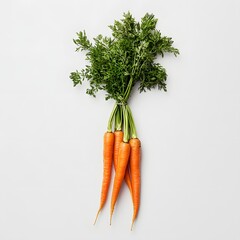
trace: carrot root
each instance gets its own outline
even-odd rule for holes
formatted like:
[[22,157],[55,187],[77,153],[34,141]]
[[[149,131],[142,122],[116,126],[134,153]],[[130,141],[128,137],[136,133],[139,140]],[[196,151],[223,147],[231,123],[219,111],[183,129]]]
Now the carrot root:
[[129,143],[123,142],[120,143],[119,150],[118,161],[114,181],[112,193],[111,203],[110,214],[110,224],[111,222],[112,217],[114,210],[115,204],[117,200],[120,189],[124,178],[126,169],[129,159],[130,151],[130,147]]
[[141,144],[140,140],[136,138],[132,138],[129,142],[131,147],[130,160],[130,167],[132,184],[133,202],[133,210],[132,225],[131,230],[133,227],[133,225],[138,213],[140,204],[140,187],[141,183],[140,176],[140,152]]
[[98,211],[94,222],[94,226],[96,222],[99,214],[102,209],[104,206],[107,199],[108,192],[111,179],[111,174],[113,158],[114,137],[114,134],[111,132],[106,132],[104,135],[103,157],[103,173],[102,184],[101,193],[99,210]]

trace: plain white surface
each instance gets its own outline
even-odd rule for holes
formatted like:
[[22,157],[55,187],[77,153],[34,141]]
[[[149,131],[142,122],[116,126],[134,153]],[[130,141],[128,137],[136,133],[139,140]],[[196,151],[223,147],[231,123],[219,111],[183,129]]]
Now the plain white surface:
[[[13,0],[1,2],[0,87],[0,240],[92,240],[99,239],[112,240],[128,239],[215,240],[240,240],[240,93],[239,57],[240,53],[240,2],[236,0],[191,1],[117,0],[87,1],[73,0],[60,1],[54,0]],[[168,92],[151,91],[140,95],[136,90],[130,104],[136,120],[139,136],[142,141],[142,188],[141,207],[134,231],[130,231],[132,209],[130,196],[124,185],[113,219],[113,225],[109,227],[109,200],[100,216],[96,226],[92,225],[98,207],[102,172],[102,138],[113,103],[105,100],[102,92],[95,99],[85,95],[86,86],[73,88],[68,73],[84,66],[84,58],[82,54],[74,52],[75,47],[72,41],[77,31],[85,29],[88,35],[92,37],[100,33],[109,34],[107,26],[129,9],[138,20],[147,12],[154,13],[159,20],[158,27],[164,35],[173,37],[176,47],[180,49],[181,55],[177,58],[168,55],[162,62],[168,72]]]

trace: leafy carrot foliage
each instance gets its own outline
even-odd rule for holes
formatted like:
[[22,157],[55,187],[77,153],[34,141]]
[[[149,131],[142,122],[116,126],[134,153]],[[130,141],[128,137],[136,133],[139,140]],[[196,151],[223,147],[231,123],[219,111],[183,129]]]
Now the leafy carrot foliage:
[[87,90],[87,94],[91,95],[95,97],[98,90],[106,90],[106,99],[110,98],[120,102],[124,99],[129,82],[131,82],[130,87],[134,86],[136,82],[140,82],[139,87],[140,92],[148,90],[157,87],[166,91],[166,84],[167,74],[165,69],[161,64],[156,62],[157,57],[164,57],[164,53],[173,53],[176,57],[179,53],[178,49],[173,47],[173,41],[171,37],[162,36],[161,32],[156,28],[157,20],[153,14],[146,14],[138,23],[134,18],[129,12],[123,14],[123,18],[119,21],[114,20],[114,24],[109,26],[112,31],[112,37],[106,37],[99,35],[94,38],[92,43],[87,37],[85,31],[81,31],[77,34],[77,38],[73,40],[77,47],[75,51],[85,51],[86,55],[86,59],[90,64],[80,71],[71,72],[70,78],[72,79],[74,86],[81,84],[83,80],[87,79],[91,85]]

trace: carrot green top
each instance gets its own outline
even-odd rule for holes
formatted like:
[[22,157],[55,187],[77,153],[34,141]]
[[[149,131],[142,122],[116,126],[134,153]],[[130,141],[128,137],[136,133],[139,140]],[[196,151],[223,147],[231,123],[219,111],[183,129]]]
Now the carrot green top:
[[87,94],[95,96],[98,90],[106,90],[106,99],[112,98],[121,103],[126,103],[130,95],[132,87],[138,82],[140,92],[148,90],[157,87],[166,91],[166,80],[167,76],[165,68],[159,63],[155,62],[158,56],[164,56],[164,53],[173,53],[176,57],[179,51],[172,46],[173,42],[172,38],[163,36],[160,31],[156,29],[157,21],[153,14],[146,14],[139,23],[134,19],[130,13],[123,13],[123,18],[119,21],[114,20],[114,24],[109,26],[112,32],[112,37],[106,37],[99,35],[94,38],[92,43],[87,37],[85,31],[81,31],[77,34],[77,38],[73,40],[77,46],[76,51],[85,50],[86,58],[90,64],[80,71],[72,72],[70,76],[75,86],[82,83],[84,79],[88,80],[91,88],[87,89]]

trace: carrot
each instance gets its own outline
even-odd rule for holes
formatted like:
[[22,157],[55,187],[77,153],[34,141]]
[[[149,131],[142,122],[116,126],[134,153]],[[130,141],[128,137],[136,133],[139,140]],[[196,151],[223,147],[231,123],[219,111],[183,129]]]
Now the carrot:
[[110,218],[110,224],[111,226],[111,221],[114,209],[118,196],[121,186],[123,180],[125,175],[125,173],[129,159],[130,153],[130,147],[129,143],[125,142],[121,142],[119,148],[118,162],[117,165],[116,173],[115,175],[113,188],[111,201]]
[[97,220],[98,216],[104,205],[106,201],[108,193],[108,191],[111,179],[111,174],[113,158],[114,140],[114,134],[111,132],[107,132],[104,134],[104,138],[103,157],[103,174],[102,185],[100,203],[99,210],[98,210],[94,223],[95,224]]
[[130,139],[129,143],[131,147],[130,160],[129,159],[130,165],[131,178],[132,186],[133,206],[133,213],[131,230],[132,230],[134,222],[137,216],[140,204],[140,159],[140,151],[141,143],[139,139],[137,138],[133,138],[131,139]]
[[[116,172],[117,166],[118,156],[120,143],[123,141],[123,132],[119,130],[114,132],[115,137],[114,148],[114,168]],[[132,189],[130,176],[129,171],[129,167],[128,165],[125,173],[125,177],[124,178],[127,185],[131,194],[132,197]]]

